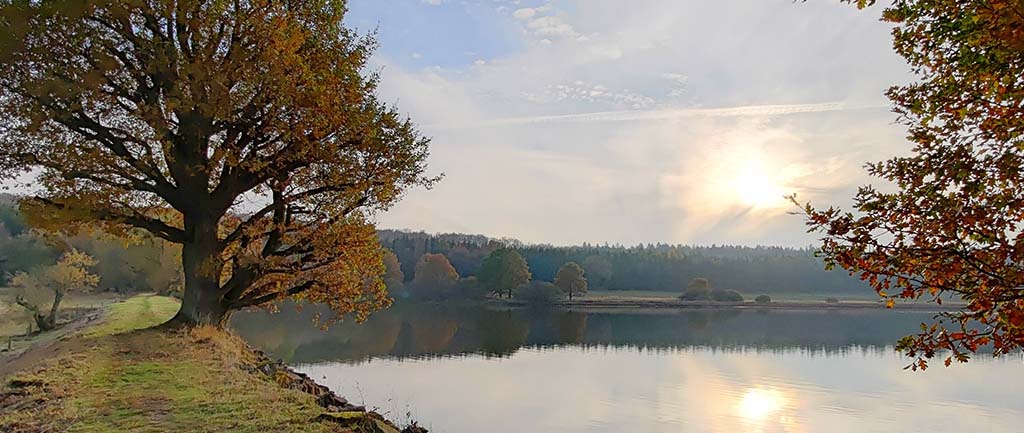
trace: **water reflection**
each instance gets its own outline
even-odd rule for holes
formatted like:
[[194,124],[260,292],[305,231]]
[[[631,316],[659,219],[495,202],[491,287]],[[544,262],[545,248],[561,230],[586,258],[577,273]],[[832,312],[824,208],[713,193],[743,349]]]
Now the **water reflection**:
[[523,347],[554,348],[566,345],[627,347],[654,351],[698,346],[719,350],[801,350],[815,354],[845,353],[851,350],[870,351],[883,350],[920,323],[931,319],[932,313],[871,310],[815,312],[811,311],[765,311],[709,310],[618,312],[543,311],[519,309],[506,310],[438,305],[400,305],[374,315],[366,324],[342,323],[325,332],[311,325],[314,310],[308,307],[299,312],[287,307],[279,313],[254,312],[236,315],[232,325],[242,336],[288,362],[309,363],[331,360],[355,362],[377,357],[431,357],[476,354],[501,357],[511,355]]
[[989,433],[1017,433],[1024,424],[1024,404],[1018,396],[1024,385],[1020,355],[995,361],[981,357],[967,366],[913,373],[900,369],[908,361],[891,350],[890,344],[931,314],[882,311],[828,312],[765,312],[712,311],[608,313],[508,310],[431,306],[402,306],[377,315],[364,325],[345,324],[324,333],[309,324],[311,312],[286,310],[272,320],[264,312],[238,316],[233,324],[242,335],[358,403],[375,406],[401,422],[407,413],[437,433],[509,433],[532,432],[589,433],[635,432],[672,433],[849,433],[985,431]]
[[762,422],[770,416],[776,415],[780,411],[786,406],[787,400],[779,390],[773,389],[752,388],[745,393],[737,406],[737,412],[743,417],[751,421]]

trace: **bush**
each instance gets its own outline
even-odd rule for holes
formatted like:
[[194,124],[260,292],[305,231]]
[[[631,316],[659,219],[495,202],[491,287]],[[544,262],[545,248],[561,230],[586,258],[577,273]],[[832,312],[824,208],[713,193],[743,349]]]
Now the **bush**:
[[832,297],[828,297],[825,302],[831,304],[836,304],[840,302],[839,299]]
[[719,302],[743,302],[744,298],[740,293],[734,290],[713,289],[710,296],[712,301]]
[[683,294],[680,297],[681,300],[688,301],[693,301],[710,300],[711,298],[710,282],[705,278],[698,277],[691,280]]
[[763,295],[760,295],[755,298],[755,302],[761,304],[766,304],[771,303],[771,299],[770,296],[762,294]]
[[549,282],[535,281],[527,285],[522,287],[514,292],[516,299],[521,300],[534,305],[544,305],[551,304],[561,299],[564,294],[561,289]]

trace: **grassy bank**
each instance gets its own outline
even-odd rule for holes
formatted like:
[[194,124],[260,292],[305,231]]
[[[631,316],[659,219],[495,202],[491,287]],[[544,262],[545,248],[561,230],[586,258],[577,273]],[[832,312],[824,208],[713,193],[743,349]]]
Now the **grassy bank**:
[[99,323],[64,341],[30,350],[18,359],[17,372],[4,379],[4,387],[0,392],[0,431],[21,432],[69,431],[76,432],[325,432],[352,431],[331,423],[312,421],[324,412],[309,394],[284,388],[266,377],[251,372],[245,368],[256,361],[256,356],[237,336],[208,327],[176,330],[145,329],[168,320],[177,309],[177,300],[155,296],[138,296],[113,306]]

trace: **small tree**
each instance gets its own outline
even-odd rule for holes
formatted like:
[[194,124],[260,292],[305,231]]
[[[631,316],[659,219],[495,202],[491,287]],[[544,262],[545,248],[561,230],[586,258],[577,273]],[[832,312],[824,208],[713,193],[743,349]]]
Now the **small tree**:
[[573,298],[574,294],[582,294],[587,292],[588,288],[588,282],[584,275],[584,269],[574,262],[568,262],[560,268],[555,277],[554,281],[554,285],[558,287],[568,295],[570,302]]
[[500,249],[494,251],[484,260],[478,273],[479,280],[494,293],[499,295],[506,294],[510,299],[514,290],[530,282],[531,275],[526,260],[517,252],[510,249]]
[[691,280],[686,289],[681,297],[682,300],[692,301],[699,300],[706,300],[710,299],[711,293],[710,284],[708,279],[702,277],[698,277]]
[[444,255],[428,253],[423,255],[417,264],[412,284],[414,297],[422,299],[440,299],[449,295],[451,290],[458,280],[459,276],[457,272]]
[[[28,272],[20,272],[13,277],[11,283],[19,292],[16,297],[16,303],[30,311],[39,329],[43,331],[53,330],[56,326],[58,309],[63,298],[69,291],[89,292],[98,284],[99,277],[89,272],[88,268],[95,265],[96,261],[86,253],[74,249],[62,255],[57,263]],[[40,296],[47,292],[52,292],[52,299],[48,310],[44,309],[45,302],[41,301],[50,296]]]
[[762,294],[763,295],[760,295],[755,298],[755,302],[759,304],[767,304],[771,303],[771,299],[770,296]]

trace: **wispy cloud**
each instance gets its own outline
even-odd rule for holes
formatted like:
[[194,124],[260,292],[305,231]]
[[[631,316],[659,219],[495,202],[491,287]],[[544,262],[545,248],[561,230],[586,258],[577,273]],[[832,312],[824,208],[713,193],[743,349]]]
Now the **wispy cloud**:
[[452,123],[425,125],[433,128],[456,129],[547,123],[578,123],[609,122],[654,121],[701,117],[770,117],[799,114],[857,110],[883,109],[889,106],[883,104],[861,105],[849,105],[842,102],[827,102],[823,103],[755,105],[727,107],[636,110],[624,110],[523,117],[500,118],[467,123]]

